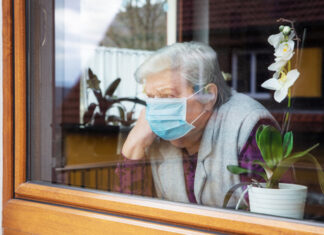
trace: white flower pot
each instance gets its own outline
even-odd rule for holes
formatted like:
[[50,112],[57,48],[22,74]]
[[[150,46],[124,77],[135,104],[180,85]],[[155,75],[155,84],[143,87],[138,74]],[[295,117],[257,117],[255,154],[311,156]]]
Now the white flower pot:
[[[250,209],[251,212],[266,214],[271,215],[280,216],[298,219],[302,219],[304,214],[304,210],[306,197],[307,193],[307,187],[305,186],[293,184],[279,183],[279,189],[274,189],[253,187],[249,187],[248,192],[249,195]],[[263,186],[266,184],[260,184]]]

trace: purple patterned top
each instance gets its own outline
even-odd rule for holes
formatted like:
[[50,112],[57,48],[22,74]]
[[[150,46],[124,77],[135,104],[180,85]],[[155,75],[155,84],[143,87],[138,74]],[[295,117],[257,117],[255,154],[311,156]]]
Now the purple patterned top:
[[[146,169],[149,167],[149,162],[129,160],[125,156],[123,162],[119,163],[116,170],[118,176],[121,184],[116,186],[115,191],[123,193],[134,194],[148,196],[155,196],[155,193],[148,189],[147,185],[151,185],[154,189],[153,183],[144,182],[148,177],[145,175],[151,171]],[[262,160],[262,157],[259,149],[258,149],[255,137],[258,127],[263,124],[266,125],[274,125],[273,121],[269,119],[262,119],[254,127],[246,143],[242,149],[238,157],[239,166],[253,170],[262,172],[262,168],[259,166],[250,164],[254,160]],[[195,169],[196,169],[198,153],[191,155],[188,154],[186,150],[183,150],[183,165],[186,187],[188,198],[191,203],[197,203],[194,193],[194,187]],[[263,180],[260,176],[254,175],[242,174],[240,177],[241,182],[249,182],[252,177],[257,180],[262,182]],[[133,186],[137,184],[137,188]]]

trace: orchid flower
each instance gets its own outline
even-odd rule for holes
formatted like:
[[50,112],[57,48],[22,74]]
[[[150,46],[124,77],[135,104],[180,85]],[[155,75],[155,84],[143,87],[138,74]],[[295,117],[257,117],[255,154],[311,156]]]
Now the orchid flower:
[[276,60],[285,60],[287,61],[291,59],[294,53],[293,51],[294,49],[294,42],[293,40],[289,40],[286,42],[282,42],[279,46],[275,51],[274,55],[276,56]]
[[286,97],[288,93],[288,89],[293,85],[298,78],[300,74],[297,69],[295,69],[290,71],[286,74],[283,72],[281,72],[281,76],[278,80],[279,74],[280,73],[276,72],[272,78],[267,80],[263,83],[260,85],[264,88],[272,90],[275,90],[274,96],[275,102],[276,100],[279,104]]
[[280,42],[282,42],[284,39],[284,35],[281,31],[280,33],[272,35],[269,36],[268,39],[269,44],[273,46],[275,48],[277,48],[279,46]]
[[[269,44],[273,46],[276,50],[280,44],[281,43],[285,40],[285,36],[282,31],[281,33],[280,31],[280,33],[272,35],[269,36],[268,39]],[[293,30],[288,37],[288,41],[293,39],[295,36],[295,34]]]
[[287,62],[291,59],[294,54],[294,41],[290,40],[286,41],[288,42],[282,42],[276,49],[274,55],[276,56],[275,61],[276,62],[272,64],[267,68],[271,71],[280,71],[282,67],[286,65]]

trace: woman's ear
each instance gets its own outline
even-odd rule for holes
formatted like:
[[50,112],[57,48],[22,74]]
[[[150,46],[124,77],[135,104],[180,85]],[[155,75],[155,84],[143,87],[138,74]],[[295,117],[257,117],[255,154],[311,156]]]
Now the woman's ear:
[[213,110],[215,104],[216,104],[218,92],[218,89],[216,85],[217,84],[211,83],[207,85],[206,85],[204,89],[204,94],[208,95],[210,98],[209,97],[208,102],[205,103],[205,106],[206,110],[211,111]]

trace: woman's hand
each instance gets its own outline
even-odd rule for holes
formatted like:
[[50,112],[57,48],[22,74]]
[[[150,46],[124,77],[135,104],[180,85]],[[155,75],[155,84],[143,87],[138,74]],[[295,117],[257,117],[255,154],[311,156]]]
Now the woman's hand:
[[152,144],[156,136],[152,131],[150,127],[148,122],[145,117],[145,107],[141,112],[139,117],[135,125],[127,137],[127,138],[122,148],[122,154],[127,158],[133,160],[139,160],[145,157],[145,149]]

